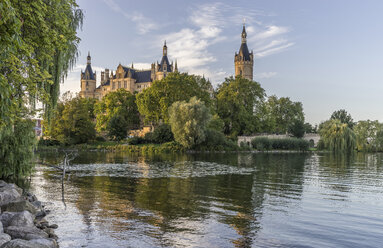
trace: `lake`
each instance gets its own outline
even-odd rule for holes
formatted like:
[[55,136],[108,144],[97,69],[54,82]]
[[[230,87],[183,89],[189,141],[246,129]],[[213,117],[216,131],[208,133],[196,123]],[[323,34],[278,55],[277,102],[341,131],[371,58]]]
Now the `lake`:
[[[38,164],[31,178],[30,188],[52,213],[46,217],[50,223],[57,223],[60,227],[55,231],[59,238],[60,247],[338,247],[382,247],[383,237],[383,154],[365,154],[341,155],[308,153],[230,153],[140,156],[123,153],[103,152],[80,152],[67,169],[67,175],[63,185],[60,170]],[[39,159],[45,163],[56,164],[62,161],[63,153],[38,153]]]

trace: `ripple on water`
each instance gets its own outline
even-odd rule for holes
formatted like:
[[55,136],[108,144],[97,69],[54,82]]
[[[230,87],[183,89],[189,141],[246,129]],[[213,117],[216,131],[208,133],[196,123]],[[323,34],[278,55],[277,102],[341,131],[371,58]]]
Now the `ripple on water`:
[[[255,167],[251,168],[245,167],[238,167],[216,163],[195,161],[187,161],[189,162],[165,163],[159,162],[150,164],[134,162],[123,164],[118,163],[114,164],[74,164],[67,167],[65,172],[73,176],[79,177],[92,176],[125,177],[136,178],[156,178],[169,177],[180,178],[201,177],[223,175],[228,174],[249,175],[255,171]],[[54,169],[47,167],[41,167],[45,170],[54,170]]]

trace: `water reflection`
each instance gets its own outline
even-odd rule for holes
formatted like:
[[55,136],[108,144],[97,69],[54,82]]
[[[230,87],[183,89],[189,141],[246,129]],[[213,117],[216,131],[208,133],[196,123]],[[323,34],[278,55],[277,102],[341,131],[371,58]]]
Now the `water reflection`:
[[[311,240],[306,245],[314,247],[321,247],[323,238],[329,240],[326,246],[339,245],[331,232],[322,231],[321,236],[315,236],[306,230],[315,230],[315,223],[310,222],[310,218],[326,226],[320,219],[333,219],[332,205],[338,207],[340,202],[351,209],[356,197],[359,204],[361,194],[368,198],[382,186],[381,162],[383,157],[379,154],[357,154],[345,157],[328,154],[257,154],[253,153],[227,154],[194,154],[149,156],[145,157],[133,156],[122,153],[89,152],[79,154],[68,169],[71,178],[65,182],[66,210],[61,202],[60,172],[48,167],[40,166],[32,179],[32,189],[45,200],[53,202],[54,215],[50,216],[62,224],[57,231],[62,247],[84,246],[95,247],[118,247],[122,246],[149,247],[157,246],[174,247],[246,247],[297,246],[301,245],[300,240]],[[59,163],[61,154],[40,153],[40,160],[46,163]],[[74,227],[82,231],[78,233],[70,232]],[[378,226],[382,226],[382,218],[377,218]],[[381,191],[378,196],[382,199]]]

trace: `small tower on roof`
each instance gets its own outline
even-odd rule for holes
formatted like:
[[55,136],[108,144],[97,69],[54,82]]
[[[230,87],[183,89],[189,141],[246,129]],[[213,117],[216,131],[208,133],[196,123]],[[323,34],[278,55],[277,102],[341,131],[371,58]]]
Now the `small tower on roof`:
[[81,87],[80,96],[86,98],[93,98],[94,96],[94,92],[96,88],[96,74],[97,73],[93,72],[91,65],[91,59],[90,52],[88,52],[87,61],[87,65],[84,72],[82,70],[81,73]]
[[249,80],[253,80],[253,62],[254,55],[253,57],[253,52],[250,53],[248,48],[247,45],[247,35],[245,27],[245,22],[243,25],[243,29],[241,35],[241,45],[238,53],[239,54],[235,53],[234,61],[235,67],[235,76],[240,76]]

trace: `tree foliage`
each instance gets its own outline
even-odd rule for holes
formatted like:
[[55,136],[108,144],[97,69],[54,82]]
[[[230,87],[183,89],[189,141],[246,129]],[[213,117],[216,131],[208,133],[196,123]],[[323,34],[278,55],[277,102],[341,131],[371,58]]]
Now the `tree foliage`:
[[381,130],[383,130],[383,125],[376,120],[377,121],[373,121],[367,120],[365,121],[359,121],[354,127],[354,131],[356,135],[356,146],[357,150],[364,151],[375,151],[380,149],[380,142],[379,137],[378,135]]
[[218,88],[216,96],[217,100],[217,113],[224,123],[224,133],[228,135],[234,136],[253,133],[259,131],[259,123],[255,115],[255,110],[264,98],[265,94],[259,83],[245,79],[241,77],[235,77],[237,78],[229,77]]
[[165,78],[153,82],[151,87],[146,89],[137,95],[137,103],[138,109],[141,115],[144,116],[145,123],[150,123],[157,124],[162,120],[167,124],[169,120],[169,108],[174,102],[181,101],[188,101],[195,96],[203,101],[208,107],[210,104],[210,95],[208,91],[211,87],[211,84],[203,78],[182,73],[175,72],[168,74]]
[[210,114],[208,109],[202,101],[197,99],[196,97],[192,97],[189,102],[180,101],[173,103],[169,110],[169,121],[175,140],[182,145],[187,148],[191,148],[205,141],[205,132],[208,123],[210,119]]
[[[296,123],[304,122],[304,118],[303,107],[301,102],[295,102],[291,101],[289,97],[283,97],[279,98],[274,95],[269,97],[267,101],[263,104],[267,105],[262,108],[267,112],[266,114],[267,118],[263,118],[264,122],[263,125],[265,129],[262,131],[272,133],[284,133],[288,132],[289,127],[290,127]],[[261,114],[265,114],[263,111]]]
[[77,97],[67,102],[58,104],[55,116],[52,120],[52,126],[47,135],[63,144],[67,145],[74,144],[85,143],[95,138],[95,126],[92,120],[92,113],[90,113],[87,99]]
[[347,124],[349,128],[353,129],[355,123],[354,123],[352,118],[350,114],[345,110],[343,109],[339,109],[341,110],[334,111],[331,116],[330,119],[334,120],[336,119],[340,120],[341,123]]
[[[26,134],[17,129],[25,119],[35,114],[35,104],[37,100],[44,105],[45,118],[49,123],[52,111],[56,107],[60,83],[67,72],[75,63],[78,53],[77,47],[80,40],[77,36],[77,30],[81,26],[83,17],[82,11],[78,7],[75,0],[64,1],[60,0],[36,0],[32,1],[24,0],[0,0],[0,133],[4,134],[1,147],[5,149],[14,149],[7,161],[3,162],[3,166],[8,166],[3,171],[11,171],[21,176],[30,169],[30,155],[32,155],[32,143],[29,139],[28,128],[24,126]],[[17,140],[21,133],[25,134],[25,140]],[[10,158],[17,153],[19,157]],[[24,166],[29,165],[29,169]]]
[[107,125],[108,137],[112,139],[113,140],[121,140],[127,137],[127,124],[126,119],[122,116],[124,115],[116,114],[109,120],[109,121]]
[[305,125],[303,121],[298,119],[296,119],[289,125],[288,129],[288,133],[297,138],[302,138],[304,136],[305,132]]
[[[111,119],[116,117],[118,115],[124,118],[126,124],[125,129],[125,133],[130,129],[138,127],[140,123],[140,119],[139,114],[136,103],[136,96],[128,91],[124,89],[120,89],[113,92],[108,93],[102,100],[95,105],[96,121],[96,127],[98,131],[106,131],[108,123],[110,123]],[[117,119],[113,121],[117,123],[116,122]]]
[[320,124],[319,131],[321,142],[325,149],[337,152],[339,151],[350,152],[355,150],[356,144],[356,136],[353,130],[349,128],[347,124],[343,123],[337,119],[332,119]]
[[33,148],[36,141],[34,132],[33,128],[35,123],[29,120],[20,120],[14,123],[14,128],[8,126],[0,129],[0,138],[1,142],[0,149],[0,178],[16,178],[20,176],[25,176],[31,172],[31,166],[33,158]]
[[83,15],[75,1],[68,1],[54,0],[50,1],[38,0],[33,1],[21,0],[3,0],[0,4],[1,15],[0,28],[0,85],[0,99],[1,103],[0,116],[9,116],[5,118],[0,118],[2,122],[9,121],[20,115],[21,107],[28,104],[32,111],[36,100],[43,102],[47,119],[49,120],[51,111],[56,105],[59,94],[59,85],[66,73],[75,63],[78,53],[77,47],[80,40],[77,36],[77,30],[82,23]]

